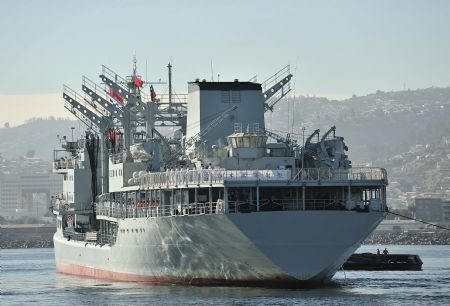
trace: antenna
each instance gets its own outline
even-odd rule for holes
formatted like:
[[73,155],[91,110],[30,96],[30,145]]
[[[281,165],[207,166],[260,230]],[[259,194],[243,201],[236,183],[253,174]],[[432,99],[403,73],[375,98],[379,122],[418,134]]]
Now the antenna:
[[75,127],[71,127],[72,142],[74,142],[74,131]]
[[168,74],[169,92],[169,110],[173,109],[172,108],[172,68],[171,61],[170,61],[167,67],[168,69]]

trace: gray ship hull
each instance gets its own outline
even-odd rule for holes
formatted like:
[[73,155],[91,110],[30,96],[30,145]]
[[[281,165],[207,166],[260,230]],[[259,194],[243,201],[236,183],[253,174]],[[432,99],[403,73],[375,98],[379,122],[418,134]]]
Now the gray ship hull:
[[64,273],[123,281],[140,281],[162,283],[225,285],[300,286],[310,284],[318,284],[328,281],[384,217],[385,213],[381,212],[329,211],[280,211],[270,212],[185,216],[150,218],[122,219],[109,218],[119,223],[119,229],[116,242],[113,246],[70,240],[63,237],[61,230],[57,231],[54,237],[55,255],[57,271]]

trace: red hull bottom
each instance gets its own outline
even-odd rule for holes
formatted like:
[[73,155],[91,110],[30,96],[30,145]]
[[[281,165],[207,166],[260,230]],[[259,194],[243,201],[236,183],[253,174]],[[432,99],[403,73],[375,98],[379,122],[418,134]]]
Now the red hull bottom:
[[248,280],[207,279],[203,278],[186,278],[151,276],[140,275],[109,271],[100,269],[82,266],[70,264],[66,265],[61,264],[57,264],[56,267],[57,272],[74,275],[90,277],[94,278],[128,282],[143,282],[155,284],[172,284],[183,285],[206,286],[243,286],[266,287],[299,288],[315,286],[319,285],[320,283],[308,281],[301,281],[293,278],[285,279]]

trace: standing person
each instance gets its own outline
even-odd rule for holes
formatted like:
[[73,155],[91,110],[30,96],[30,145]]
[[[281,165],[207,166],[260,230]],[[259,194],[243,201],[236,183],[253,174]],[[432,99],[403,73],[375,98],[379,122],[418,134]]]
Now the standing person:
[[387,248],[385,248],[383,252],[384,255],[388,255],[389,254]]
[[377,256],[381,255],[381,253],[378,247],[377,250],[376,255],[379,255]]

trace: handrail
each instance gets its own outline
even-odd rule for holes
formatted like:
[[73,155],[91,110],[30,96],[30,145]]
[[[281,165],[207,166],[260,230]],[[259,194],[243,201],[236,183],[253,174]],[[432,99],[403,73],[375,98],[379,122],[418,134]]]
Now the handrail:
[[[173,93],[172,96],[172,102],[176,103],[187,104],[188,100],[188,94],[177,94]],[[161,104],[168,104],[169,102],[169,95],[167,94],[158,94],[158,99],[159,99],[158,103]]]
[[175,204],[161,205],[159,203],[141,202],[137,204],[129,204],[114,202],[111,203],[107,202],[101,202],[96,204],[95,207],[97,216],[103,216],[117,218],[143,218],[182,215],[216,214],[220,213],[224,213],[223,201],[217,201],[215,202],[193,203],[184,204],[180,203]]
[[323,181],[376,180],[387,181],[387,177],[386,170],[382,168],[366,167],[359,167],[357,168],[342,169],[320,168],[312,168],[296,169],[293,173],[290,169],[270,170],[225,170],[221,169],[179,170],[174,170],[163,172],[154,172],[146,174],[140,178],[140,188],[171,186],[182,186],[210,184],[222,184],[227,181],[229,182],[236,181]]
[[[102,74],[107,77],[125,90],[128,91],[128,87],[126,87],[127,81],[127,80],[122,77],[109,68],[104,65],[102,65]],[[125,86],[125,87],[123,86],[124,84]]]
[[274,74],[262,82],[261,84],[264,92],[268,89],[274,84],[278,82],[278,80],[286,77],[290,72],[290,65],[286,65],[286,66],[282,68]]
[[[144,201],[137,204],[129,203],[110,202],[106,201],[97,203],[95,206],[97,216],[102,216],[116,218],[144,218],[157,217],[180,216],[231,213],[246,213],[260,211],[289,211],[314,210],[341,210],[345,209],[345,202],[340,199],[305,199],[304,206],[302,199],[273,198],[275,199],[267,199],[260,201],[259,208],[256,200],[248,201],[228,201],[228,209],[225,209],[223,200],[218,200],[214,202],[206,202],[190,203],[162,204],[158,201]],[[359,207],[371,207],[370,203],[363,201],[359,203]]]
[[354,167],[356,168],[342,169],[320,168],[311,168],[297,169],[297,172],[293,176],[293,181],[328,181],[351,180],[376,180],[387,181],[387,174],[385,168],[367,167]]

